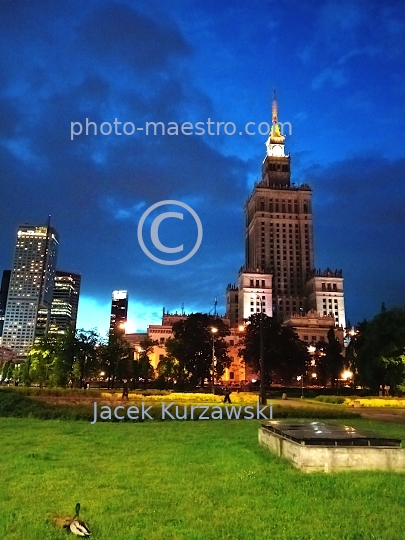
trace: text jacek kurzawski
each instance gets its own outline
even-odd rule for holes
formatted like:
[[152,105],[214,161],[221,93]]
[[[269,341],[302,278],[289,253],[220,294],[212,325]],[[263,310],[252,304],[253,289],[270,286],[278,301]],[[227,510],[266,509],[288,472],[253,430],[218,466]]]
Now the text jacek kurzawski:
[[123,420],[127,419],[137,421],[153,420],[157,418],[161,420],[229,420],[233,419],[256,420],[272,420],[272,402],[268,405],[262,406],[258,401],[255,405],[241,406],[216,406],[194,405],[177,405],[173,402],[167,404],[162,401],[160,409],[152,406],[153,405],[146,406],[144,402],[137,406],[134,405],[125,407],[123,405],[112,407],[105,405],[100,406],[98,412],[98,403],[94,401],[94,418],[91,424],[95,424],[99,420],[103,421],[112,420]]

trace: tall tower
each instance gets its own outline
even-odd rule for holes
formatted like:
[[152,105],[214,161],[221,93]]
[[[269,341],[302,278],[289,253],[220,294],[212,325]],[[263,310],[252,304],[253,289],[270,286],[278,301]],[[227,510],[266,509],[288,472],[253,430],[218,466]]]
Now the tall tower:
[[56,270],[51,310],[51,314],[49,331],[53,333],[65,333],[69,330],[75,330],[76,326],[81,280],[80,274]]
[[127,322],[128,300],[128,294],[126,290],[115,290],[112,294],[111,316],[110,319],[110,332],[114,330],[120,333],[125,334],[125,327]]
[[56,231],[50,224],[48,219],[48,224],[44,226],[23,225],[19,227],[18,231],[7,301],[3,332],[2,345],[14,350],[17,356],[24,358],[37,337],[47,332],[53,291],[58,245],[58,236]]
[[264,273],[272,275],[273,316],[280,322],[293,313],[305,312],[308,307],[305,284],[314,265],[313,231],[311,198],[312,190],[306,183],[298,187],[290,184],[290,156],[285,153],[285,137],[280,131],[280,125],[278,121],[277,101],[275,95],[272,106],[272,126],[266,145],[267,151],[262,166],[262,180],[256,185],[245,207],[246,219],[246,268],[259,269]]

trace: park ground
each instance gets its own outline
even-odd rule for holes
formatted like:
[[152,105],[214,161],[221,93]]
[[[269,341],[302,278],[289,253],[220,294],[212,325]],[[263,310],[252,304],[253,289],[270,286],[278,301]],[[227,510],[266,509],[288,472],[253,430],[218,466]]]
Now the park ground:
[[[88,523],[96,540],[324,540],[364,540],[368,539],[397,540],[405,537],[405,474],[386,472],[303,473],[258,445],[257,438],[259,422],[247,420],[146,422],[142,423],[105,422],[92,425],[87,421],[0,417],[1,472],[0,477],[0,538],[10,540],[67,540],[67,532],[55,528],[52,520],[55,515],[70,516],[77,501],[81,503],[83,517]],[[331,420],[375,431],[383,435],[405,440],[405,427],[402,423],[354,418]],[[299,400],[291,400],[290,405],[298,410],[305,405]],[[328,405],[329,410],[340,406]]]

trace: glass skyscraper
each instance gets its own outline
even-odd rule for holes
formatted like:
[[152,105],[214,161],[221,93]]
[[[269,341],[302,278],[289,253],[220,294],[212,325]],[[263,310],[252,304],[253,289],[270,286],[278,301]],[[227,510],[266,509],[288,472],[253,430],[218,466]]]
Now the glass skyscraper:
[[4,322],[2,341],[2,345],[15,351],[17,357],[24,358],[37,337],[45,334],[48,330],[52,300],[58,248],[58,234],[48,221],[48,225],[20,225],[18,230],[7,300]]

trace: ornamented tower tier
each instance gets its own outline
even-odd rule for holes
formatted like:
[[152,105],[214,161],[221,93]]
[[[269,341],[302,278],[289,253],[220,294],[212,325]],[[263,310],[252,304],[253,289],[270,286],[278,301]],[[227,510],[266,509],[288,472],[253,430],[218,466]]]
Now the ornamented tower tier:
[[306,312],[308,308],[305,284],[314,265],[313,226],[312,219],[311,188],[305,184],[298,187],[291,186],[290,177],[290,156],[284,153],[285,136],[280,133],[277,110],[277,103],[274,98],[272,112],[272,128],[266,145],[267,153],[262,166],[262,181],[256,185],[245,207],[246,217],[246,268],[261,268],[264,273],[272,275],[273,315],[281,322],[292,313]]

